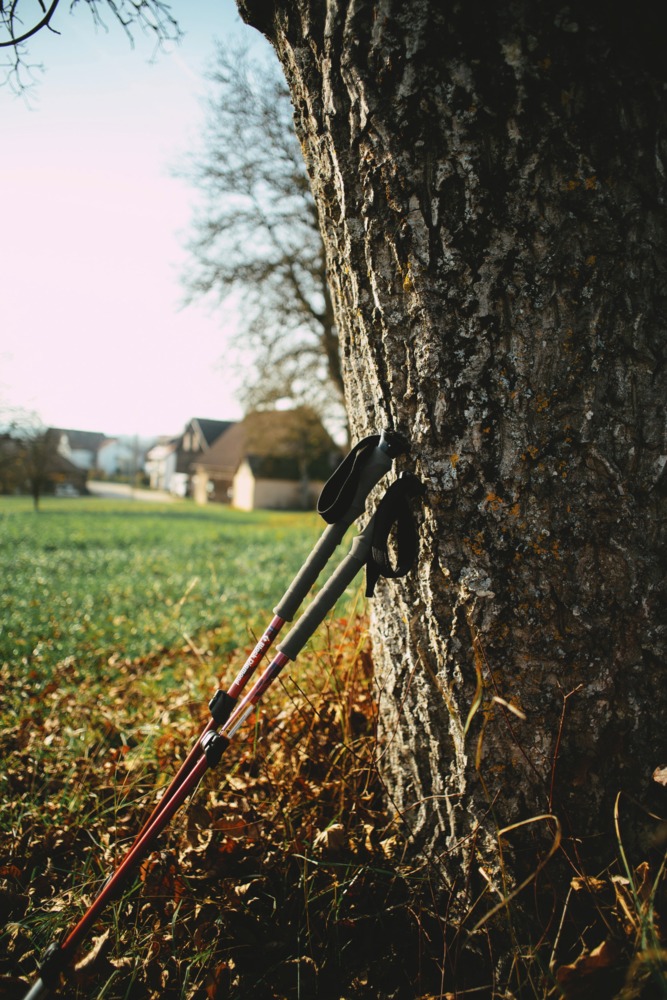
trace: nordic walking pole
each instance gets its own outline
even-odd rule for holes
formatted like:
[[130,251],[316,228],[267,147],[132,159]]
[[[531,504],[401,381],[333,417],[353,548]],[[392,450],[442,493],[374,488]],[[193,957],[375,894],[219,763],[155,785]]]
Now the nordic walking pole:
[[391,468],[395,458],[407,450],[406,441],[396,432],[386,429],[380,433],[368,436],[359,441],[337,468],[323,488],[317,508],[328,525],[274,610],[274,616],[228,689],[217,691],[209,703],[211,719],[141,829],[136,840],[148,829],[191,770],[202,753],[202,742],[208,734],[224,723],[235,706],[241,692],[280,632],[284,624],[291,621],[321,572],[330,559],[352,523],[364,513],[366,501],[371,491]]
[[[321,624],[362,568],[367,565],[368,582],[366,594],[372,596],[375,582],[379,576],[396,578],[405,575],[411,567],[416,556],[417,540],[412,521],[408,525],[409,510],[407,504],[408,498],[421,495],[424,490],[415,476],[404,476],[395,482],[387,491],[376,512],[354,540],[350,551],[288,634],[278,645],[278,652],[249,692],[232,712],[219,734],[212,734],[207,738],[206,750],[213,750],[218,740],[225,743],[220,749],[221,754],[266,691],[289,661],[295,660],[308,640]],[[397,565],[392,568],[387,550],[387,541],[395,524],[399,529]]]
[[291,621],[352,523],[364,514],[366,501],[371,491],[391,468],[394,459],[407,450],[406,441],[398,434],[385,428],[380,435],[372,435],[361,440],[338,467],[323,488],[317,509],[329,524],[274,610],[274,618],[227,692],[217,692],[209,707],[217,724],[222,725],[232,710],[241,691],[284,624]]
[[[274,659],[250,693],[232,713],[223,733],[214,732],[217,722],[211,723],[190,755],[190,767],[178,783],[172,782],[169,796],[164,796],[132,847],[79,922],[61,944],[55,942],[48,948],[41,965],[39,977],[24,1000],[39,1000],[58,986],[60,975],[71,962],[81,941],[108,902],[116,897],[132,873],[137,863],[151,848],[153,843],[185,800],[196,787],[207,769],[218,763],[232,736],[286,663],[295,657],[369,557],[373,548],[373,530],[375,516],[356,540],[352,551],[324,587],[307,612],[292,630]],[[356,459],[349,464],[346,472],[325,498],[331,501],[325,516],[338,518],[327,529],[304,566],[275,610],[281,626],[302,602],[308,590],[307,580],[314,580],[328,560],[353,520],[363,511],[368,493],[391,466],[393,455],[405,450],[398,440],[391,441],[388,434],[380,437],[373,447],[373,461],[363,465],[360,474],[351,475]],[[246,663],[235,683],[241,689],[249,676]],[[402,576],[407,569],[392,571],[390,566],[384,575]],[[342,503],[347,512],[339,517]],[[263,646],[264,635],[255,649]],[[385,456],[379,461],[378,450]]]

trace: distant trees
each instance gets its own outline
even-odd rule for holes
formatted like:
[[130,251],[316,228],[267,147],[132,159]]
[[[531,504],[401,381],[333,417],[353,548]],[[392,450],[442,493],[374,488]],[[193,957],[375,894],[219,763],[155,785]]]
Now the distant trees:
[[234,347],[250,354],[252,362],[244,377],[243,398],[249,408],[269,406],[282,397],[315,408],[320,414],[346,426],[338,335],[327,279],[325,256],[315,207],[300,146],[294,131],[290,96],[278,64],[267,60],[253,62],[245,51],[220,47],[211,80],[213,85],[201,151],[195,155],[188,175],[203,195],[203,202],[193,219],[194,236],[190,242],[191,264],[184,278],[190,299],[213,295],[223,304],[235,292],[242,302],[241,326],[234,339]]
[[0,435],[0,493],[29,492],[32,497],[35,510],[39,509],[40,498],[49,487],[60,460],[58,453],[58,435],[53,429],[45,427],[36,414],[15,414],[6,421],[3,431]]
[[40,498],[47,489],[54,464],[57,459],[57,436],[52,428],[36,427],[32,429],[26,429],[19,441],[21,460],[25,476],[33,499],[34,509],[38,510]]

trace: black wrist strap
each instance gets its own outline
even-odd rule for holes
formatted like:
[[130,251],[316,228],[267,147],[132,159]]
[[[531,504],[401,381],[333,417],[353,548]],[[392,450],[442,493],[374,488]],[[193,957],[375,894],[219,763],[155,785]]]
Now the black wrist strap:
[[318,512],[329,525],[336,522],[343,516],[350,506],[355,495],[361,470],[368,451],[376,448],[380,440],[380,435],[374,434],[360,440],[340,464],[325,484],[320,494],[317,507]]
[[[395,579],[406,575],[414,563],[418,550],[418,534],[409,501],[416,497],[422,497],[425,491],[423,485],[415,475],[404,474],[388,488],[376,511],[370,552],[366,566],[367,583],[366,596],[372,598],[377,580],[381,577]],[[395,563],[392,563],[389,542],[393,535]]]

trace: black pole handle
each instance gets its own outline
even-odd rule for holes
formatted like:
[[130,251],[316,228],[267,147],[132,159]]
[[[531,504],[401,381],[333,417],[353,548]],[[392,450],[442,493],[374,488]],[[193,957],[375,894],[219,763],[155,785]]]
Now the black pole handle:
[[406,444],[403,438],[395,432],[384,430],[381,435],[375,435],[361,440],[334,473],[323,489],[320,502],[325,498],[325,517],[333,515],[335,519],[324,532],[278,604],[274,609],[274,613],[285,621],[291,621],[351,524],[364,513],[366,500],[372,489],[391,468],[395,457],[406,450]]
[[[409,502],[413,498],[424,496],[425,490],[419,479],[413,475],[402,475],[386,491],[375,512],[365,527],[354,539],[349,553],[324,585],[283,641],[276,648],[289,659],[294,660],[362,568],[367,567],[367,596],[373,596],[374,587],[379,577],[395,579],[407,575],[417,558],[418,536]],[[394,563],[390,558],[388,542],[391,535],[395,535],[396,559]]]
[[350,584],[366,563],[371,551],[375,517],[372,517],[364,529],[353,541],[350,551],[324,585],[283,641],[278,644],[278,650],[291,660],[295,659],[308,640],[312,636]]

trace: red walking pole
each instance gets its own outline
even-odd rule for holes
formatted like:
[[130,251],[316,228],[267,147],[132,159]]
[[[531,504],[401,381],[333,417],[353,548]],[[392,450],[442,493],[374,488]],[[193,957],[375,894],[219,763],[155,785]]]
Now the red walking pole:
[[[120,864],[75,927],[59,942],[55,942],[47,949],[39,970],[39,977],[25,996],[25,1000],[39,1000],[57,988],[62,973],[72,962],[81,943],[108,902],[119,895],[141,860],[153,849],[154,842],[199,783],[207,769],[218,763],[233,737],[259,700],[287,663],[294,659],[363,566],[374,564],[374,575],[401,576],[409,570],[416,553],[416,534],[409,534],[405,498],[418,492],[414,477],[402,478],[395,482],[362,532],[355,538],[351,550],[278,648],[278,652],[246,696],[236,704],[241,692],[286,621],[290,621],[351,523],[365,508],[365,501],[372,488],[391,467],[393,457],[405,449],[402,443],[387,433],[378,438],[366,439],[358,445],[328,482],[319,501],[325,517],[334,517],[273,613],[274,617],[228,690],[217,692],[210,704],[212,718]],[[399,529],[398,564],[393,568],[387,555],[381,556],[393,526]],[[372,594],[371,575],[369,571],[369,587]]]
[[322,570],[351,525],[364,512],[366,500],[372,489],[391,468],[394,458],[407,449],[404,440],[393,432],[386,430],[379,435],[371,435],[358,442],[327,482],[318,500],[318,510],[329,524],[276,607],[273,618],[227,691],[220,689],[210,701],[211,719],[137,836],[137,841],[153,822],[186,777],[201,755],[203,741],[216,727],[224,724],[245,686],[272,645],[285,623],[291,621]]

